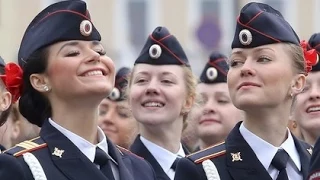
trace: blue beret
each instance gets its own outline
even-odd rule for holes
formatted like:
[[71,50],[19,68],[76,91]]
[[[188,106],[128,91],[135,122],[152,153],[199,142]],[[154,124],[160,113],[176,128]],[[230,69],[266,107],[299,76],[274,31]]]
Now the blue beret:
[[95,40],[100,41],[101,37],[99,33],[92,23],[90,17],[89,11],[87,9],[86,3],[82,1],[62,1],[57,3],[56,3],[49,6],[39,13],[32,21],[27,28],[23,37],[20,47],[18,55],[18,60],[19,64],[23,67],[27,62],[30,55],[41,48],[52,44],[60,41],[77,40],[91,41]]
[[273,8],[266,4],[261,3],[251,2],[246,5],[242,8],[239,16],[237,19],[236,29],[234,37],[231,48],[252,48],[264,45],[283,42],[286,43],[290,43],[300,45],[300,41],[299,38],[288,22],[284,19],[281,13]]
[[[310,38],[308,42],[308,46],[307,48],[308,50],[313,49],[315,49],[319,57],[320,53],[320,33],[316,33],[314,34],[310,37]],[[312,67],[311,73],[312,72],[320,71],[320,63],[317,62],[317,64],[313,66]]]
[[125,91],[128,84],[128,79],[127,79],[131,72],[131,70],[130,69],[126,67],[121,67],[123,68],[119,69],[115,77],[115,86],[114,88],[108,97],[108,99],[112,100],[113,101],[121,101],[126,99],[125,93],[126,93]]
[[210,84],[225,82],[226,82],[226,80],[228,68],[227,61],[226,63],[227,58],[226,56],[222,54],[217,52],[213,52],[210,56],[209,60],[206,64],[202,72],[200,77],[200,81],[201,83]]
[[144,64],[159,65],[181,65],[190,66],[188,59],[184,51],[179,42],[176,38],[175,36],[171,35],[167,28],[163,27],[157,27],[148,38],[138,58],[136,59],[135,64],[144,63]]

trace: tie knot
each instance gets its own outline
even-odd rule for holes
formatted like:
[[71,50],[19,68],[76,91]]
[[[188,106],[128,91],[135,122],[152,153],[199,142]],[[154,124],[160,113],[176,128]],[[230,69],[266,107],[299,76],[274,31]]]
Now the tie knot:
[[288,163],[289,156],[285,150],[281,149],[279,149],[273,159],[271,163],[274,167],[280,171],[283,169],[287,168],[286,167],[287,161]]
[[171,169],[175,171],[176,169],[177,164],[180,158],[177,157],[173,163],[171,167]]
[[94,163],[101,166],[105,165],[108,161],[109,159],[107,155],[103,150],[98,147],[96,149],[95,160],[94,158]]

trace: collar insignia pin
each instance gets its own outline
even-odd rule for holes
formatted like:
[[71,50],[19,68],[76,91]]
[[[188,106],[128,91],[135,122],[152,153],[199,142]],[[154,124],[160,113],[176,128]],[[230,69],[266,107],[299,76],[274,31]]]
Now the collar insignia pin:
[[56,156],[62,158],[62,154],[64,153],[64,150],[59,150],[59,149],[55,147],[54,150],[55,151],[51,154]]
[[241,158],[241,154],[240,153],[242,152],[238,152],[236,153],[231,153],[232,158],[232,162],[237,161],[241,161],[244,159]]

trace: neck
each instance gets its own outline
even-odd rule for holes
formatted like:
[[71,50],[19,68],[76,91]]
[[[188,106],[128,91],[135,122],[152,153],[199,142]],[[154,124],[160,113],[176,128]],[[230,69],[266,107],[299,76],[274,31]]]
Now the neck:
[[301,132],[303,136],[304,140],[304,141],[313,146],[315,145],[317,138],[320,135],[319,132],[315,132],[308,130],[310,131],[305,131],[305,130],[301,128]]
[[172,122],[173,123],[167,124],[151,125],[139,124],[139,128],[141,136],[156,144],[173,153],[177,153],[179,151],[181,140],[181,136],[183,127],[182,118],[181,119],[177,119]]
[[75,103],[63,101],[52,103],[52,119],[61,126],[78,135],[85,139],[93,144],[97,144],[98,140],[97,130],[98,122],[98,105],[93,105],[89,103],[78,103],[80,102]]
[[199,145],[200,149],[204,149],[219,143],[223,141],[226,137],[220,137],[211,136],[207,137],[202,137],[199,141]]
[[289,108],[282,108],[276,107],[278,108],[271,108],[259,109],[257,112],[257,109],[250,111],[251,112],[246,111],[245,114],[245,121],[243,122],[245,127],[253,133],[264,140],[273,145],[277,147],[279,147],[287,138],[287,127],[289,115]]

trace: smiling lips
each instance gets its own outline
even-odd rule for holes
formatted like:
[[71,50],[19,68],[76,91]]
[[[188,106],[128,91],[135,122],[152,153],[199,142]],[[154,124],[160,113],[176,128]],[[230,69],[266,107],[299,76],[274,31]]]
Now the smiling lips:
[[204,118],[199,121],[199,124],[210,123],[220,123],[222,122],[214,118],[212,118],[206,117],[208,118]]
[[244,87],[252,87],[252,86],[256,87],[260,87],[261,86],[257,84],[252,82],[244,82],[240,84],[237,89],[239,90],[240,89]]
[[318,112],[320,111],[320,105],[311,105],[313,106],[309,106],[306,110],[307,113]]
[[161,102],[157,101],[146,101],[142,103],[142,106],[145,107],[163,107],[165,104]]
[[104,75],[103,76],[107,75],[106,69],[105,71],[103,68],[94,68],[96,69],[92,69],[88,70],[81,74],[81,76],[86,76],[84,77],[91,76],[100,76]]

